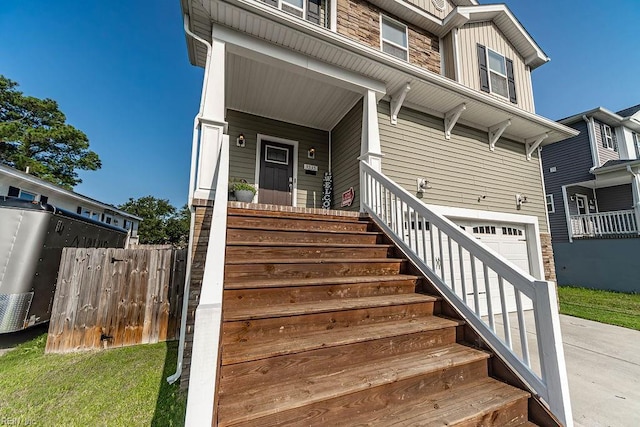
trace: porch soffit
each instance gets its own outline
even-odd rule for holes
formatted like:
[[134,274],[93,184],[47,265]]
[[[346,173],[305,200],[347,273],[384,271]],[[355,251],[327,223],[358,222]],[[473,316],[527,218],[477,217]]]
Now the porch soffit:
[[[524,111],[439,75],[425,70],[384,54],[377,50],[357,43],[341,35],[289,15],[269,6],[243,0],[231,0],[227,2],[204,0],[210,11],[212,20],[220,24],[210,24],[209,34],[198,26],[200,36],[211,40],[211,32],[238,32],[267,41],[286,50],[297,52],[386,84],[386,93],[394,93],[409,82],[412,90],[408,93],[404,104],[440,117],[461,103],[465,103],[467,108],[458,122],[484,131],[510,118],[512,123],[502,137],[524,143],[545,133],[549,134],[542,145],[559,141],[578,134],[575,130],[532,113]],[[199,65],[204,65],[206,51],[202,48],[203,57],[198,59]],[[197,13],[209,13],[200,7]]]

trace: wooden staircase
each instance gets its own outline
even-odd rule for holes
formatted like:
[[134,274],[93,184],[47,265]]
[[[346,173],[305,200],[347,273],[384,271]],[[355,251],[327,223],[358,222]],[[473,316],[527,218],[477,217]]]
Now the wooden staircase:
[[220,377],[214,418],[219,426],[353,426],[357,425],[402,426],[508,426],[535,425],[528,421],[529,393],[488,376],[490,353],[461,343],[463,324],[461,320],[440,316],[443,304],[438,297],[420,293],[426,284],[423,278],[408,273],[407,260],[393,257],[395,250],[369,220],[356,217],[288,213],[230,208],[228,219]]

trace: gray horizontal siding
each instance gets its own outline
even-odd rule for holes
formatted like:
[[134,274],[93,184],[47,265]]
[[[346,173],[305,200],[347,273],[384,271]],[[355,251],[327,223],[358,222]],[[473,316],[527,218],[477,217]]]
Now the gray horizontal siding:
[[578,212],[577,202],[574,196],[574,200],[571,200],[572,196],[577,194],[586,196],[588,201],[587,206],[589,210],[589,213],[595,213],[595,201],[594,196],[593,189],[585,187],[579,186],[568,186],[567,189],[568,202],[569,212],[570,215],[576,215],[580,212]]
[[361,143],[362,127],[362,103],[361,101],[356,104],[334,128],[331,133],[332,154],[333,192],[333,209],[341,209],[341,201],[342,193],[353,187],[356,193],[354,202],[352,206],[344,209],[356,211],[359,210],[359,160]]
[[[526,161],[524,144],[500,139],[494,152],[489,150],[487,133],[460,125],[455,126],[450,140],[444,139],[443,120],[405,107],[400,110],[397,127],[390,124],[388,103],[382,101],[378,107],[382,152],[384,156],[382,162],[383,172],[411,193],[416,195],[416,178],[424,177],[429,179],[431,186],[422,196],[426,203],[447,206],[534,216],[538,216],[541,232],[548,231],[539,162],[536,154],[531,161]],[[521,210],[516,210],[515,193],[528,196],[528,203],[524,204]],[[483,195],[487,197],[478,201]]]
[[[298,161],[297,207],[321,207],[322,187],[322,180],[324,172],[328,170],[328,132],[244,113],[232,110],[227,110],[227,121],[229,125],[230,145],[230,178],[244,179],[255,184],[257,135],[261,134],[295,141],[299,142]],[[305,163],[317,165],[319,170],[316,175],[307,175],[303,168]],[[244,149],[236,146],[235,141],[240,133],[244,134],[246,142]],[[315,148],[315,160],[308,159],[308,151],[311,147]]]
[[632,188],[631,184],[626,184],[617,186],[597,189],[596,193],[598,204],[598,208],[600,212],[614,211],[619,210],[628,210],[633,208],[633,201]]
[[[549,213],[549,220],[552,237],[554,242],[568,242],[568,234],[562,190],[562,186],[594,179],[593,175],[588,172],[593,165],[593,162],[587,126],[583,120],[569,126],[579,131],[579,135],[560,142],[545,146],[542,150],[542,162],[545,182],[546,194],[553,194],[555,213]],[[549,172],[552,167],[556,167],[556,172]]]

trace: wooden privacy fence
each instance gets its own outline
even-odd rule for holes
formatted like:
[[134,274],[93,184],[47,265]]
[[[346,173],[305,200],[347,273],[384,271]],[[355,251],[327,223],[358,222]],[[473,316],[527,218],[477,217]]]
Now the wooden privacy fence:
[[65,352],[151,343],[177,338],[179,333],[186,260],[186,250],[166,249],[65,248],[62,253],[45,352]]

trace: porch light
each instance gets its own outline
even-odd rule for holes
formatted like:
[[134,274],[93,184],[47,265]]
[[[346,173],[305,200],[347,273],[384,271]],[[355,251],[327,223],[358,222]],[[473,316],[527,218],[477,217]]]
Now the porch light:
[[523,204],[528,202],[527,197],[526,195],[516,194],[515,197],[516,203],[516,207],[519,211],[521,209],[522,205]]
[[244,133],[240,133],[236,141],[236,145],[239,147],[244,148],[246,143],[245,138],[246,137],[242,134]]
[[315,149],[314,147],[310,147],[308,151],[308,158],[311,159],[315,159]]

